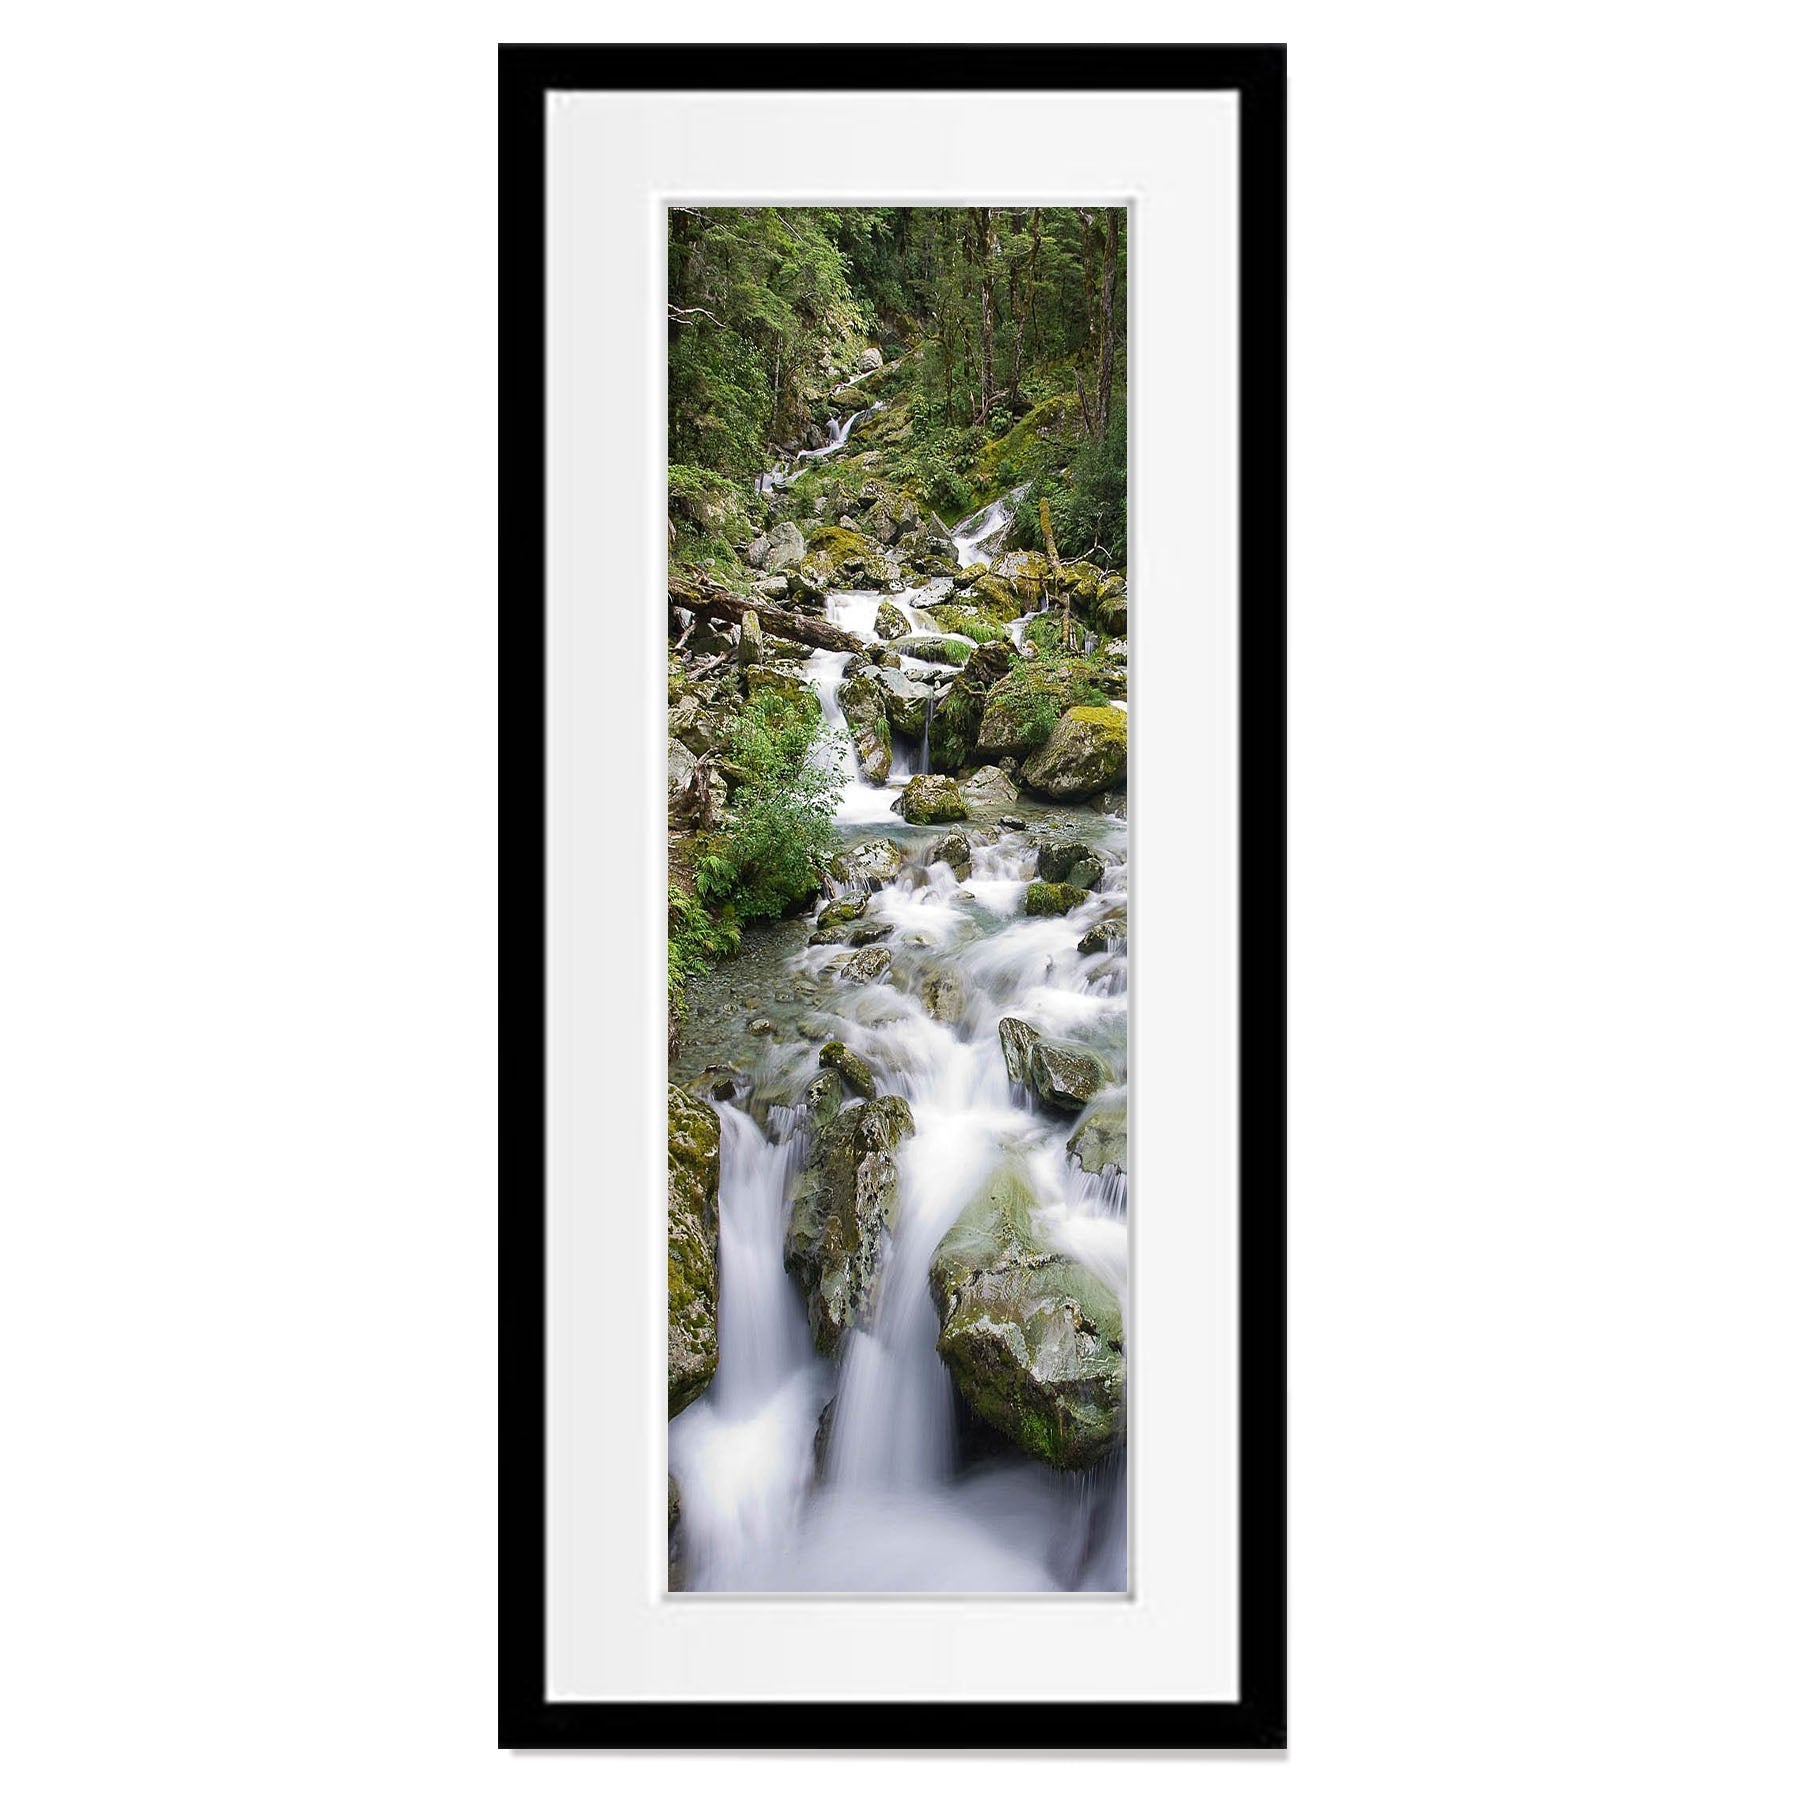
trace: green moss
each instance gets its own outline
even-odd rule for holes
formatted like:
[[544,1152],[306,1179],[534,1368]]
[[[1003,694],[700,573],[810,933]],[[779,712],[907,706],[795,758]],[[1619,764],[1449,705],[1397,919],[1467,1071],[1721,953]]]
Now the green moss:
[[1031,882],[1026,891],[1024,909],[1027,916],[1062,916],[1087,899],[1085,890],[1063,883],[1038,880]]
[[984,505],[1012,486],[1046,472],[1064,461],[1078,429],[1079,403],[1074,393],[1058,394],[1036,405],[1004,434],[982,445],[967,476],[974,506]]
[[877,1089],[875,1077],[867,1062],[838,1040],[824,1044],[820,1052],[820,1065],[835,1071],[850,1090],[866,1101],[876,1098]]

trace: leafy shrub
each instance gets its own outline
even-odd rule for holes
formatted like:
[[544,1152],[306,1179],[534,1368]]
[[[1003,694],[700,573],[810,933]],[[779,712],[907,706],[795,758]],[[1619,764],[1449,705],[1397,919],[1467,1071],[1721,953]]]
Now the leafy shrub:
[[1060,555],[1066,562],[1090,555],[1110,566],[1119,567],[1127,560],[1127,459],[1124,408],[1121,399],[1117,417],[1104,440],[1083,446],[1065,471],[1040,474],[1030,484],[1017,511],[1013,540],[1018,547],[1044,550],[1037,509],[1039,498],[1047,498]]
[[753,697],[725,734],[725,754],[745,778],[734,796],[730,818],[718,848],[702,856],[697,877],[707,903],[731,908],[739,920],[778,917],[817,891],[824,862],[835,843],[833,816],[843,748],[842,734],[820,735],[818,705],[809,693],[801,701],[771,690]]

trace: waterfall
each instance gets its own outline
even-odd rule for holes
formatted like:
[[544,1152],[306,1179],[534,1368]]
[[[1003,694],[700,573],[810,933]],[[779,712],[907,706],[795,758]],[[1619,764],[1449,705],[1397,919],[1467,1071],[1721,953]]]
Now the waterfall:
[[858,421],[887,409],[887,401],[876,401],[868,407],[852,413],[841,420],[834,416],[828,420],[828,442],[821,447],[799,450],[791,463],[765,472],[756,478],[754,485],[758,493],[770,495],[791,485],[795,468],[801,460],[823,459],[834,455],[845,446]]
[[998,549],[1013,522],[1014,508],[1029,484],[1022,484],[1001,496],[954,527],[951,534],[960,567],[968,567],[977,562],[991,559],[991,552]]
[[[731,1103],[714,1103],[721,1122],[718,1367],[710,1387],[669,1424],[669,1462],[681,1492],[680,1554],[687,1587],[723,1591],[1005,1592],[1124,1588],[1126,1565],[1126,1475],[1119,1456],[1082,1475],[1061,1473],[974,1429],[936,1346],[939,1323],[928,1285],[929,1262],[943,1236],[1006,1155],[1027,1172],[1038,1236],[1096,1273],[1124,1302],[1128,1277],[1126,1176],[1085,1170],[1066,1147],[1082,1120],[1045,1111],[1008,1079],[997,1025],[1011,1017],[1100,1053],[1117,1078],[1093,1106],[1123,1106],[1127,1090],[1127,962],[1123,942],[1084,955],[1077,946],[1089,930],[1129,902],[1125,827],[1096,813],[1037,814],[1077,833],[1104,867],[1093,891],[1065,917],[1026,917],[1022,904],[1039,856],[1029,833],[971,820],[968,873],[926,860],[943,831],[905,826],[892,809],[909,766],[898,745],[888,782],[872,785],[847,757],[838,763],[837,826],[846,843],[882,835],[902,851],[900,875],[868,896],[863,917],[894,957],[889,980],[848,986],[833,972],[844,946],[792,937],[782,955],[729,964],[730,1038],[696,1045],[692,1054],[732,1067]],[[805,1116],[793,1110],[827,1032],[867,1062],[881,1091],[906,1098],[916,1127],[896,1155],[900,1190],[870,1309],[829,1359],[815,1350],[799,1285],[783,1263],[789,1208],[811,1147]],[[908,594],[861,591],[827,594],[826,617],[882,656],[873,625],[884,600],[898,606],[917,635],[946,637]],[[856,653],[814,651],[800,668],[819,700],[824,728],[816,766],[831,767],[847,723],[836,693]],[[1004,496],[957,528],[959,553],[1004,535],[1014,496]],[[932,982],[955,984],[961,1017],[934,1017],[923,998]],[[928,773],[936,689],[927,692],[919,764]],[[773,1028],[754,1038],[738,1036],[752,1011]]]

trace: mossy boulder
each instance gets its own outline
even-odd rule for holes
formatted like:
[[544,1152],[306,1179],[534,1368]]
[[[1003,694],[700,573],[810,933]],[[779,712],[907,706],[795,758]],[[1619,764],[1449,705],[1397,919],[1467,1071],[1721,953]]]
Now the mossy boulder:
[[858,950],[854,954],[833,963],[833,970],[843,982],[855,985],[867,985],[883,980],[892,970],[892,952],[884,946],[876,945]]
[[835,1040],[825,1044],[820,1051],[821,1066],[835,1070],[842,1077],[845,1087],[862,1099],[871,1101],[877,1095],[876,1077],[867,1062],[841,1042]]
[[858,765],[866,781],[878,786],[885,783],[891,768],[892,739],[886,711],[886,690],[878,673],[865,664],[853,675],[839,684],[836,695],[850,733]]
[[920,661],[958,668],[967,663],[975,647],[959,638],[926,636],[922,634],[912,634],[893,639],[888,647],[898,655]]
[[1024,763],[1021,772],[1025,786],[1049,798],[1064,801],[1084,799],[1123,782],[1127,763],[1127,714],[1115,706],[1076,706],[1061,716],[1044,745]]
[[997,1029],[1009,1080],[1023,1085],[1028,1082],[1030,1049],[1041,1035],[1034,1027],[1019,1019],[1009,1017],[999,1020]]
[[967,809],[954,779],[946,775],[919,774],[911,778],[901,793],[900,810],[903,818],[911,824],[933,824],[954,822],[968,818]]
[[1090,691],[1084,670],[1065,662],[1020,660],[989,691],[977,739],[977,749],[993,756],[1027,757],[1047,743],[1062,712]]
[[815,921],[816,928],[827,929],[844,925],[861,919],[865,914],[868,902],[866,895],[853,895],[829,901],[821,910]]
[[1079,1113],[1112,1079],[1112,1073],[1103,1059],[1085,1047],[1068,1040],[1049,1038],[1021,1019],[1004,1018],[997,1027],[1009,1079],[1026,1087],[1051,1109]]
[[940,630],[968,635],[978,641],[991,641],[1004,634],[1010,614],[1003,615],[1000,610],[945,601],[929,608],[930,617]]
[[845,1331],[868,1320],[873,1307],[884,1239],[894,1220],[899,1195],[898,1148],[915,1127],[905,1098],[892,1095],[843,1109],[819,1133],[795,1192],[785,1243],[785,1265],[802,1285],[815,1344],[823,1354],[834,1354]]
[[1099,859],[1086,845],[1075,839],[1058,839],[1040,845],[1037,874],[1041,879],[1091,891],[1103,876],[1103,866]]
[[1022,599],[1010,583],[988,571],[976,576],[963,592],[964,603],[986,611],[1004,622],[1009,622],[1032,609],[1029,603]]
[[927,1276],[940,1327],[936,1348],[971,1411],[1031,1455],[1061,1470],[1088,1469],[1124,1442],[1126,1382],[1123,1315],[1118,1298],[1096,1273],[1048,1243],[1035,1228],[1032,1193],[1020,1168],[1008,1163],[995,1172],[936,1247]]
[[895,880],[904,866],[904,855],[900,846],[885,838],[873,838],[836,853],[828,865],[828,874],[839,886],[862,893],[877,889]]
[[737,661],[744,666],[760,663],[764,658],[764,639],[760,621],[754,610],[745,612],[740,623],[740,632],[737,650]]
[[717,1115],[704,1103],[671,1084],[667,1088],[667,1143],[668,1411],[673,1418],[706,1388],[717,1368],[720,1128]]
[[804,1115],[815,1133],[821,1130],[837,1116],[844,1103],[845,1089],[841,1074],[835,1069],[823,1068],[806,1084],[800,1096],[797,1109]]
[[1086,900],[1086,892],[1081,888],[1061,883],[1035,880],[1029,884],[1025,894],[1024,909],[1027,916],[1062,916]]
[[875,635],[885,640],[904,637],[911,630],[904,614],[890,601],[883,600],[878,607],[874,623]]
[[815,928],[807,940],[811,946],[842,945],[859,948],[877,943],[891,935],[892,926],[868,920],[854,920],[833,926]]
[[818,698],[811,686],[790,668],[774,664],[760,663],[744,669],[743,674],[746,688],[751,698],[775,693],[813,717],[818,710]]
[[972,870],[972,849],[968,838],[963,832],[953,832],[936,841],[927,848],[926,857],[928,863],[945,862],[959,878],[966,878]]
[[1016,661],[1016,652],[1010,641],[995,641],[978,647],[951,683],[932,719],[928,738],[933,770],[954,774],[977,760],[977,744],[988,692]]
[[1125,949],[1127,941],[1127,920],[1123,913],[1106,917],[1091,928],[1078,942],[1077,949],[1081,954],[1088,955]]
[[915,682],[898,670],[885,668],[875,671],[884,688],[883,701],[891,733],[912,739],[923,738],[927,725],[927,705],[933,691],[928,686]]
[[807,535],[805,557],[801,567],[806,579],[822,588],[883,587],[899,575],[889,553],[878,541],[857,531],[837,525],[817,525]]
[[1128,627],[1127,596],[1122,585],[1111,591],[1103,588],[1093,610],[1093,620],[1096,630],[1109,638],[1118,639],[1127,637]]
[[1127,1114],[1124,1105],[1102,1105],[1093,1106],[1066,1142],[1066,1151],[1088,1174],[1127,1173]]

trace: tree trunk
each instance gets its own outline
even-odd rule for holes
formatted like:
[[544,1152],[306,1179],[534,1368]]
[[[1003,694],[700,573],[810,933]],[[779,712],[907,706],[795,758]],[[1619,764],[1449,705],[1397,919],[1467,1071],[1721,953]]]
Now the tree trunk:
[[764,631],[814,648],[864,653],[868,647],[853,634],[827,622],[782,610],[763,600],[747,598],[709,585],[696,585],[672,576],[667,586],[670,604],[681,606],[699,615],[739,624],[746,612],[754,611]]
[[1034,208],[1031,215],[1031,249],[1026,270],[1024,307],[1019,306],[1017,294],[1017,273],[1015,264],[1012,299],[1015,331],[1012,372],[1009,391],[1012,404],[1016,410],[1020,403],[1020,386],[1027,321],[1035,308],[1036,273],[1041,233],[1041,211]]
[[979,416],[984,422],[992,408],[994,397],[993,358],[994,318],[994,279],[993,274],[991,209],[970,209],[976,228],[976,246],[979,262],[979,285],[981,312],[981,347]]
[[[1041,532],[1052,569],[1052,583],[1047,598],[1053,602],[1056,591],[1064,586],[1059,557],[1051,523],[1048,499],[1040,496],[1038,513]],[[1064,610],[1062,644],[1065,652],[1072,648],[1071,589],[1063,589]]]
[[[1082,241],[1083,312],[1087,356],[1098,362],[1099,328],[1099,310],[1097,302],[1097,245],[1099,235],[1095,228],[1093,214],[1085,209],[1079,212]],[[1086,434],[1091,440],[1096,434],[1096,416],[1089,406],[1077,366],[1077,392],[1082,394],[1082,414]]]
[[1110,424],[1116,341],[1115,298],[1119,256],[1119,223],[1122,209],[1109,207],[1107,215],[1105,260],[1101,298],[1101,340],[1098,409],[1100,435],[1104,437]]

